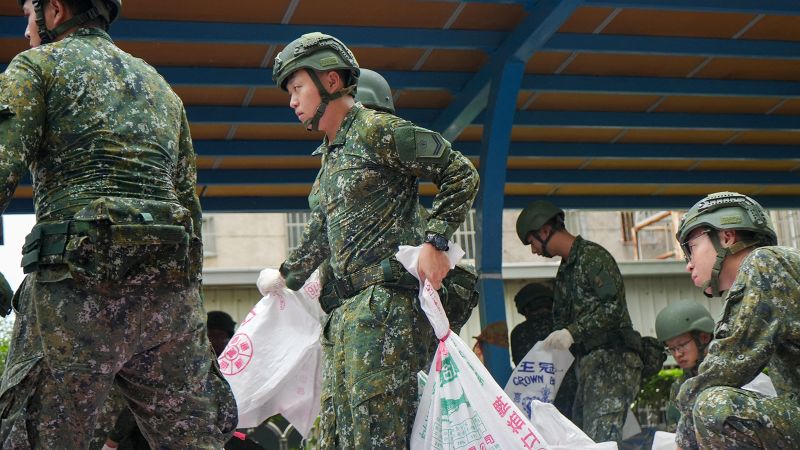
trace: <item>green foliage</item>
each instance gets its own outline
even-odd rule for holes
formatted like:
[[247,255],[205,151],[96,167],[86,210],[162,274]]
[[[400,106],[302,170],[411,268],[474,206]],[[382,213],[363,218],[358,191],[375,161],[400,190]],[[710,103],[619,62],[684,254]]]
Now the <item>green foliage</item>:
[[13,314],[10,317],[0,318],[0,375],[4,372],[7,356],[9,349],[11,333],[13,327],[14,319]]
[[657,409],[666,404],[669,399],[670,388],[673,383],[682,376],[683,370],[679,368],[673,369],[663,369],[657,374],[652,377],[642,386],[634,404],[634,409],[644,408],[653,409]]

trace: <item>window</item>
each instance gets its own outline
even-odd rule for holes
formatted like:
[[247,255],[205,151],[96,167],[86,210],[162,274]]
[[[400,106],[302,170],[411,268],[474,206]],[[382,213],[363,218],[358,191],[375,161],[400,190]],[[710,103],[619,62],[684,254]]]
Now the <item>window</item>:
[[465,252],[464,259],[469,260],[470,263],[474,263],[476,252],[475,224],[476,218],[476,211],[472,208],[468,213],[464,222],[458,230],[453,234],[452,241],[460,246]]
[[310,215],[310,211],[301,211],[299,212],[290,212],[286,214],[287,231],[288,251],[290,252],[299,245],[307,222],[308,222]]

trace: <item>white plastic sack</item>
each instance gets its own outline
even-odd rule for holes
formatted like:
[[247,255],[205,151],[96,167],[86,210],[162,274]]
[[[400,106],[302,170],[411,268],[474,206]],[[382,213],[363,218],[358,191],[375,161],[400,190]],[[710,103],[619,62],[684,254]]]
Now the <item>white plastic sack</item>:
[[239,417],[238,428],[256,427],[273,415],[282,414],[303,436],[307,436],[320,409],[321,383],[321,348],[319,340],[322,313],[317,301],[320,291],[319,280],[315,273],[298,292],[284,288],[280,293],[267,295],[259,301],[244,320],[218,359],[222,373],[230,384],[237,404]]
[[778,395],[771,380],[769,376],[763,373],[759,373],[753,380],[742,387],[743,389],[762,394],[768,397],[774,398]]
[[530,417],[531,410],[530,403],[534,399],[551,404],[567,371],[574,361],[574,356],[567,350],[544,349],[542,341],[538,341],[520,362],[512,373],[506,385],[504,390],[516,405]]
[[676,434],[663,431],[655,431],[653,443],[651,449],[654,450],[675,450],[678,448],[675,440],[676,438]]
[[[439,347],[430,368],[413,427],[411,441],[411,450],[448,449],[549,449],[546,442],[495,381],[480,361],[459,336],[449,331],[449,324],[437,293],[426,280],[420,292],[421,305],[440,339]],[[396,257],[409,272],[417,276],[416,264],[419,248],[402,246]],[[451,268],[458,261],[451,256]],[[451,251],[457,246],[451,244]]]
[[577,426],[559,412],[555,406],[549,403],[533,400],[531,404],[532,415],[531,424],[542,432],[544,438],[549,443],[552,450],[614,450],[618,448],[616,442],[608,442],[596,443]]

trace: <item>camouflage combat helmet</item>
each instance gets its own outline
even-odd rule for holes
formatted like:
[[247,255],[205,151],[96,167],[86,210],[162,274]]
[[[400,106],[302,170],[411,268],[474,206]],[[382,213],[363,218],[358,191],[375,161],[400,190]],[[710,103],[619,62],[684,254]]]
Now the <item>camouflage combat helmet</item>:
[[368,108],[390,113],[395,114],[395,109],[392,94],[389,84],[383,76],[376,72],[371,70],[362,68],[358,81],[356,95],[356,100]]
[[713,334],[715,323],[709,311],[701,304],[693,300],[681,300],[670,304],[658,313],[655,323],[656,333],[658,340],[664,343],[669,340],[686,333],[694,331],[702,332]]
[[[542,200],[538,200],[531,203],[523,209],[516,221],[516,230],[519,238],[524,245],[528,245],[528,235],[533,232],[539,229],[553,218],[557,218],[559,225],[563,225],[564,221],[564,211],[548,201]],[[532,236],[542,244],[542,254],[547,257],[551,257],[547,249],[547,243],[552,236],[552,232],[545,240],[541,240],[536,234]]]
[[[304,126],[310,130],[317,130],[319,122],[329,102],[345,95],[354,95],[360,72],[358,64],[352,52],[338,38],[319,32],[314,32],[305,34],[291,42],[275,57],[272,75],[273,80],[282,90],[287,91],[286,85],[290,76],[298,70],[303,69],[307,71],[318,90],[322,100],[313,118],[305,121]],[[333,93],[327,92],[315,71],[328,71],[330,70],[344,70],[349,71],[350,75],[345,88]]]
[[[78,12],[69,20],[61,24],[53,30],[48,30],[44,15],[44,8],[49,0],[32,0],[32,4],[36,15],[36,21],[41,42],[44,44],[52,42],[61,34],[70,29],[81,25],[97,18],[101,18],[105,21],[106,25],[110,25],[118,17],[122,7],[122,0],[91,0],[92,7],[85,11]],[[20,6],[23,6],[26,0],[19,0]]]
[[514,300],[517,310],[520,314],[525,315],[525,311],[528,309],[534,310],[545,307],[552,307],[554,295],[552,289],[549,285],[542,283],[530,283],[526,285],[515,295]]
[[708,287],[712,287],[712,296],[720,296],[718,277],[725,257],[730,254],[734,254],[745,248],[762,245],[777,245],[777,237],[768,214],[761,205],[748,196],[734,192],[718,192],[707,196],[694,205],[682,218],[677,232],[676,237],[682,248],[688,263],[690,255],[687,238],[692,231],[700,227],[710,230],[745,230],[753,232],[757,237],[756,241],[749,242],[743,241],[737,242],[731,247],[723,248],[716,233],[708,233],[709,237],[717,252],[717,260],[712,270],[712,276],[708,283],[703,287],[704,292]]

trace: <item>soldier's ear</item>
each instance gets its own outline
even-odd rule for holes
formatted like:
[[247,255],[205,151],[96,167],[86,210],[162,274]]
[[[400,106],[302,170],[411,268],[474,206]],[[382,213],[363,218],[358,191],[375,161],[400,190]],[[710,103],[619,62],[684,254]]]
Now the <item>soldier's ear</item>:
[[724,247],[729,247],[734,244],[737,240],[736,230],[722,230],[719,232],[719,236],[720,244]]

